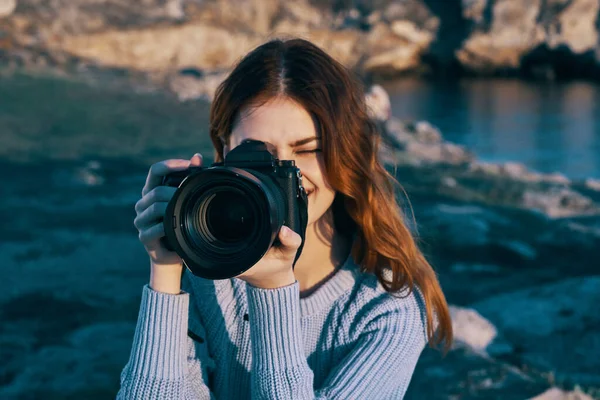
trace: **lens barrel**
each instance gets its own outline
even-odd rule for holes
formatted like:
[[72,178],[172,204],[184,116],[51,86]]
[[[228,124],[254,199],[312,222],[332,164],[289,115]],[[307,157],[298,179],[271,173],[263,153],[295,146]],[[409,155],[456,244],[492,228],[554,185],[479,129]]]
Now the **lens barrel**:
[[232,167],[217,166],[205,169],[186,178],[181,184],[167,207],[164,221],[166,240],[170,247],[180,255],[189,269],[194,275],[209,279],[227,279],[238,275],[250,268],[263,257],[272,245],[285,219],[286,207],[282,190],[271,177],[256,171]]

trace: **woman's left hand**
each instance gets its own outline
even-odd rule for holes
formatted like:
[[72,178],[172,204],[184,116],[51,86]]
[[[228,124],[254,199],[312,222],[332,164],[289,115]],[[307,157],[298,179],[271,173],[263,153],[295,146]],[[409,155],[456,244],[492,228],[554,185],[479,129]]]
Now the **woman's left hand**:
[[262,259],[261,259],[249,269],[236,277],[245,281],[255,287],[269,289],[277,288],[289,285],[295,282],[296,279],[292,268],[297,251],[302,242],[301,236],[286,226],[282,226],[279,232],[278,237],[281,244],[276,246],[272,246]]

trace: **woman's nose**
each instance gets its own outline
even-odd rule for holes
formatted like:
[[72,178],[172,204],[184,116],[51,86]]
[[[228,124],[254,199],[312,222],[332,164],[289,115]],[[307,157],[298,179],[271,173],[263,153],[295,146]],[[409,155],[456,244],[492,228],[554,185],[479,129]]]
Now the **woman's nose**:
[[288,149],[284,149],[277,147],[275,147],[275,157],[280,160],[291,160],[293,156],[292,152]]

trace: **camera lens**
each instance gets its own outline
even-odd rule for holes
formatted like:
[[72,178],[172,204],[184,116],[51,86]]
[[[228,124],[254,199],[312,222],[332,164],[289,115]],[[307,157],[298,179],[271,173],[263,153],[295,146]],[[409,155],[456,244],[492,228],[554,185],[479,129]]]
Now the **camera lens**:
[[260,214],[259,207],[254,196],[250,195],[245,188],[217,181],[213,181],[190,197],[186,212],[184,216],[186,227],[186,235],[198,252],[209,251],[222,257],[227,257],[247,246],[252,237],[256,236],[262,225],[258,215]]
[[170,202],[165,215],[165,233],[169,242],[182,258],[189,269],[197,276],[210,279],[223,279],[233,277],[248,269],[264,256],[276,238],[278,232],[285,220],[286,204],[282,190],[272,178],[257,171],[251,171],[230,167],[211,167],[191,176],[182,183],[177,193]]
[[252,232],[255,225],[255,218],[252,207],[247,198],[239,191],[235,190],[226,190],[211,195],[209,199],[205,200],[207,204],[205,215],[198,216],[205,219],[207,230],[216,240],[228,243],[234,243],[249,237]]

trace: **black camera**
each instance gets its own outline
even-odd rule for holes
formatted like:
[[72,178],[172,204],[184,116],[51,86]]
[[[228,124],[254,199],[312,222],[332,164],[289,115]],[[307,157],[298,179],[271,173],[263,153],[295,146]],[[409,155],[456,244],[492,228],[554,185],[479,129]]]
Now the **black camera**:
[[273,245],[278,243],[277,236],[282,225],[286,225],[302,237],[302,244],[298,250],[294,264],[302,252],[307,222],[307,196],[302,183],[302,175],[293,160],[280,160],[275,158],[272,144],[254,140],[246,140],[227,154],[223,162],[215,163],[210,167],[191,167],[186,170],[172,173],[164,177],[162,184],[178,188],[167,207],[164,218],[165,236],[162,241],[168,249],[177,253],[194,275],[209,279],[227,279],[238,275],[249,269],[261,259]]

